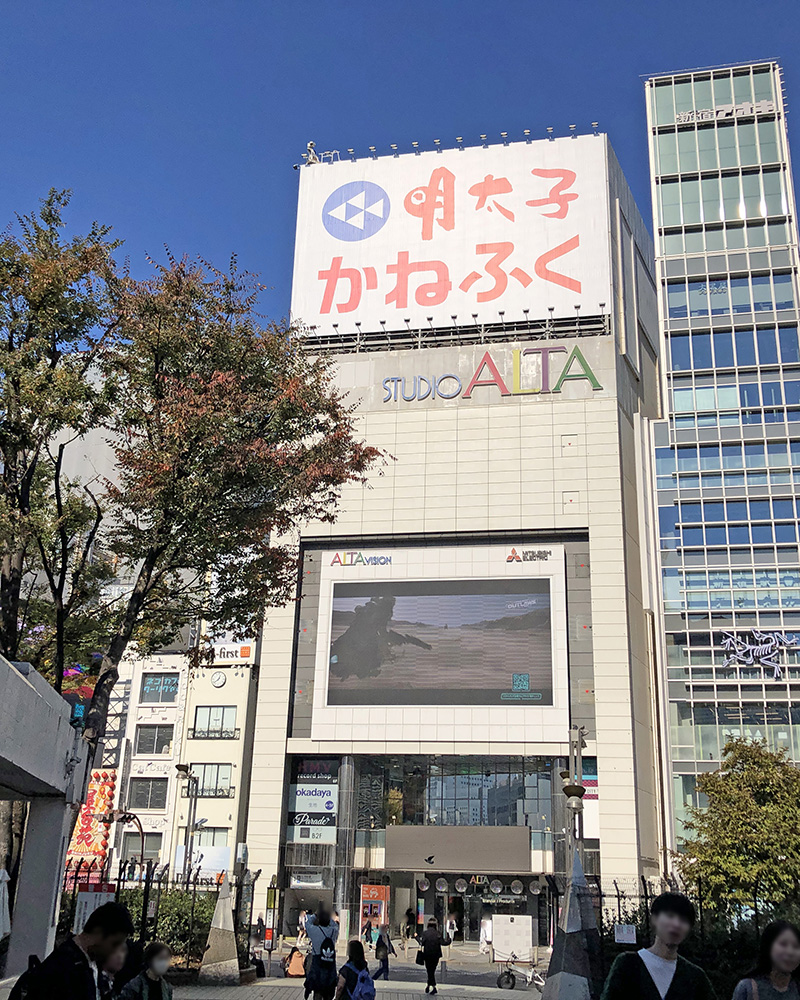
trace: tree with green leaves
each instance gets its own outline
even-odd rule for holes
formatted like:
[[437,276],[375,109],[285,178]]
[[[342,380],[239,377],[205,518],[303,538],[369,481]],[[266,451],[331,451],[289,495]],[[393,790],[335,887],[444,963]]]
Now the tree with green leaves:
[[118,572],[131,581],[130,591],[118,602],[86,721],[86,738],[92,742],[103,736],[110,693],[117,678],[119,661],[132,640],[142,652],[157,649],[193,622],[202,620],[209,635],[230,632],[241,637],[259,633],[266,606],[284,603],[293,593],[297,566],[296,532],[306,521],[333,521],[343,485],[363,481],[380,455],[357,438],[353,407],[336,388],[331,362],[309,354],[297,332],[281,324],[260,325],[254,313],[259,287],[233,264],[228,274],[202,264],[173,260],[145,282],[123,279],[115,290],[113,308],[120,336],[117,345],[101,359],[104,373],[115,386],[113,406],[106,425],[116,472],[105,488],[106,524],[102,544],[118,558]]
[[97,362],[115,339],[115,319],[111,314],[107,287],[114,274],[113,250],[119,245],[109,238],[109,228],[94,224],[86,235],[63,239],[63,213],[71,194],[52,190],[37,212],[17,217],[17,231],[10,228],[0,236],[0,566],[0,652],[10,659],[29,658],[60,690],[70,641],[96,618],[97,568],[90,555],[100,519],[97,501],[88,485],[66,481],[62,472],[64,449],[108,415],[112,383],[97,378]]
[[675,859],[676,868],[685,882],[702,896],[705,906],[731,912],[737,906],[751,907],[768,903],[778,903],[797,890],[800,879],[800,771],[789,759],[786,750],[770,751],[765,742],[736,738],[726,744],[719,770],[698,775],[697,788],[706,801],[705,807],[690,810],[690,817],[685,826],[686,836]]

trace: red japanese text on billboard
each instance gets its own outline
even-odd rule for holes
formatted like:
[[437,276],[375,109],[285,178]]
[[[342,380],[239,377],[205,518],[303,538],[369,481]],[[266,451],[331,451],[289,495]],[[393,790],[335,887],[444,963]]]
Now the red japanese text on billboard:
[[358,321],[361,332],[519,321],[568,316],[597,314],[610,306],[610,253],[605,138],[585,135],[576,138],[314,164],[301,171],[292,303],[292,318],[323,332],[353,332]]
[[82,808],[72,835],[68,852],[68,858],[75,862],[82,860],[89,863],[94,860],[102,862],[108,853],[109,825],[97,817],[112,811],[117,773],[115,769],[93,770],[88,786],[86,801]]

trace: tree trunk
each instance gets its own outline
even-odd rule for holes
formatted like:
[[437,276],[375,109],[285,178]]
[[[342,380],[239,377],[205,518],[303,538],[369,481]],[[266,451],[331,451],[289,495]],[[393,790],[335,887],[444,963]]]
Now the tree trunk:
[[12,907],[18,877],[23,845],[25,824],[27,813],[27,803],[23,800],[1,800],[0,805],[0,867],[4,867],[9,877],[9,902]]

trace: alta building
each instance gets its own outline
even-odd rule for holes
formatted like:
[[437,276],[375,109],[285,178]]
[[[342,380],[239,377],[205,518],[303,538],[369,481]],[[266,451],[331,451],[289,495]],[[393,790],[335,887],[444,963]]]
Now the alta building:
[[732,736],[758,737],[800,759],[800,647],[793,636],[800,631],[800,571],[797,530],[797,485],[800,480],[800,362],[797,303],[798,236],[780,67],[772,61],[655,76],[646,81],[646,90],[660,314],[663,333],[669,420],[653,426],[663,600],[666,683],[669,717],[663,729],[679,837],[686,807],[696,803],[696,775],[717,767],[724,741]]
[[557,908],[553,877],[565,871],[562,780],[571,727],[585,727],[586,865],[591,872],[619,880],[659,874],[663,835],[654,731],[655,669],[653,615],[659,601],[648,544],[647,420],[658,415],[657,315],[651,241],[605,135],[316,164],[302,168],[293,293],[293,316],[311,326],[311,348],[332,356],[338,383],[355,404],[359,432],[388,456],[367,487],[345,489],[337,523],[311,525],[303,532],[296,604],[270,610],[263,637],[247,840],[251,867],[276,875],[284,894],[283,928],[294,934],[298,912],[327,898],[354,927],[366,915],[396,927],[410,906],[426,917],[456,913],[459,938],[476,941],[484,912],[531,913],[544,933]]

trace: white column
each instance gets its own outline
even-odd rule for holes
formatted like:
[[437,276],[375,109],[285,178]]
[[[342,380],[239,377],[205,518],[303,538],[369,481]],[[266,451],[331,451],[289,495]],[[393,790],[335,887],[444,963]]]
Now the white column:
[[53,950],[65,859],[69,837],[74,821],[74,813],[62,797],[35,797],[30,802],[12,921],[12,930],[5,975],[10,977],[18,975],[27,968],[28,956],[35,953],[42,960]]

